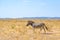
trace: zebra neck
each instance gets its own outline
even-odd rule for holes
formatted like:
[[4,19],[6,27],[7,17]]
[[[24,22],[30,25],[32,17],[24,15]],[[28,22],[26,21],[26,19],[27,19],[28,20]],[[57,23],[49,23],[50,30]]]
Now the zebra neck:
[[33,26],[33,24],[30,25]]

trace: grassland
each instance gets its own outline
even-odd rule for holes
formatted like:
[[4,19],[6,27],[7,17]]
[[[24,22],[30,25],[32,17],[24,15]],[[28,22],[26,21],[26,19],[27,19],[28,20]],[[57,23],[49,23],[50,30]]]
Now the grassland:
[[28,19],[23,19],[19,20],[13,19],[11,20],[0,20],[0,40],[60,40],[60,20],[50,19],[51,20],[44,19],[46,20],[40,19],[31,19],[35,22],[38,23],[42,22],[46,24],[46,25],[49,29],[51,31],[47,31],[45,35],[43,29],[41,32],[40,29],[38,29],[32,30],[34,29],[30,26],[26,26]]

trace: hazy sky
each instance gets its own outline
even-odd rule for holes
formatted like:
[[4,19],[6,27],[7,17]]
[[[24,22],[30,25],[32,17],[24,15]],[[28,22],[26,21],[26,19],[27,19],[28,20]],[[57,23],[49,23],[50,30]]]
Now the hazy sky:
[[0,18],[12,18],[25,17],[60,17],[60,0],[0,0]]

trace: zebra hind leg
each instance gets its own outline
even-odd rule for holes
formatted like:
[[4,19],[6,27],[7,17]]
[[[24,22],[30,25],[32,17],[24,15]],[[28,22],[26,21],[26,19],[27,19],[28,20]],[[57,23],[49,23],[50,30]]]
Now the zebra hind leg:
[[48,29],[45,24],[45,29],[48,30]]

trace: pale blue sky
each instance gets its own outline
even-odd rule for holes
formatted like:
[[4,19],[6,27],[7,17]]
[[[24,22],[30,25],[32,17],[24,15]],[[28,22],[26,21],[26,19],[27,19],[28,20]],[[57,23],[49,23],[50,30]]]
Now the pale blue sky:
[[12,18],[25,17],[60,17],[60,0],[0,0],[0,18]]

